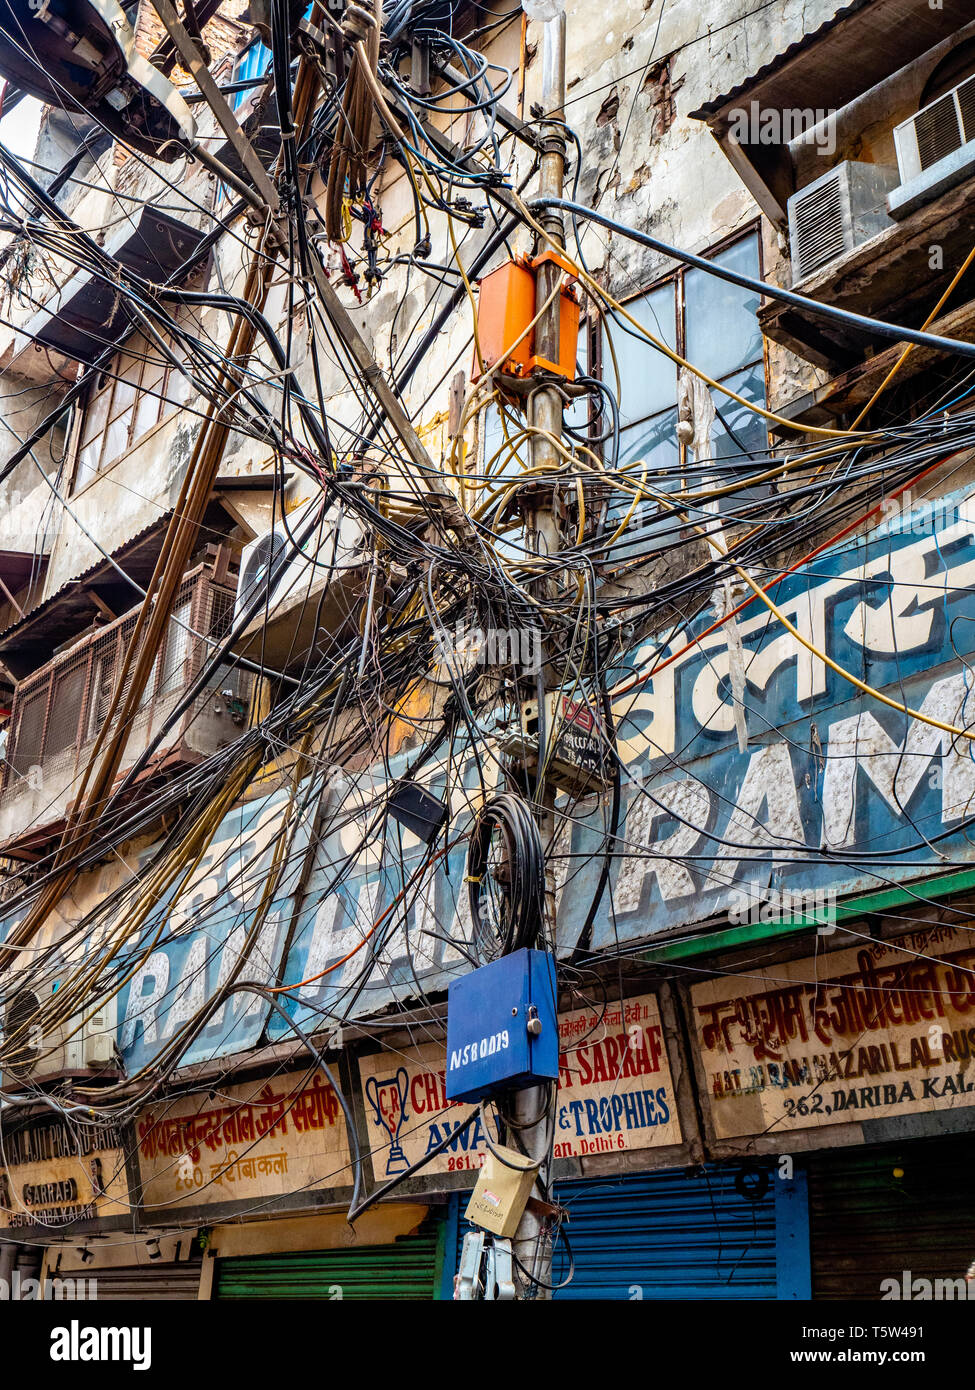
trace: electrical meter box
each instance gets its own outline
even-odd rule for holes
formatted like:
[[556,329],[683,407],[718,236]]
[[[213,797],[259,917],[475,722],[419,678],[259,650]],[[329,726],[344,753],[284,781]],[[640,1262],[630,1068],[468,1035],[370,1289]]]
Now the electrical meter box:
[[[606,790],[611,785],[612,771],[607,739],[598,716],[585,700],[572,698],[565,693],[551,692],[545,695],[546,767],[547,775],[558,788],[576,797],[590,796]],[[530,774],[538,774],[539,706],[537,699],[523,702],[521,709],[520,727],[504,730],[498,740],[501,751],[522,761]]]
[[496,1144],[495,1152],[487,1151],[476,1185],[465,1213],[465,1219],[504,1240],[515,1235],[536,1178],[538,1166],[516,1150]]
[[[571,272],[570,262],[552,250],[532,260],[509,260],[480,279],[477,313],[478,341],[485,370],[501,365],[500,374],[526,378],[538,367],[572,382],[575,378],[579,330],[580,305],[573,285],[564,286],[561,292],[559,323],[559,362],[552,362],[535,354],[533,321],[536,311],[536,270],[543,261],[553,261],[562,269]],[[472,380],[477,382],[482,372],[476,352],[472,368]]]
[[520,949],[451,982],[448,991],[446,1095],[450,1101],[478,1102],[504,1090],[522,1089],[558,1077],[559,1054],[554,956],[540,950]]

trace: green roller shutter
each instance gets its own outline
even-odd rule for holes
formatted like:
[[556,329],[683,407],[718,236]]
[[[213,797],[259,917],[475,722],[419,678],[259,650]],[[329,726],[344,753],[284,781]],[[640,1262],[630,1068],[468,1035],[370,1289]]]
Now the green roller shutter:
[[879,1300],[883,1297],[882,1281],[893,1278],[902,1286],[905,1272],[913,1279],[962,1279],[975,1256],[975,1205],[972,1201],[972,1177],[975,1141],[968,1138],[924,1141],[875,1149],[840,1150],[809,1156],[808,1165],[812,1298],[827,1300]]
[[415,1235],[404,1237],[389,1245],[353,1247],[312,1252],[300,1252],[218,1260],[215,1275],[215,1297],[219,1299],[279,1299],[354,1300],[379,1299],[428,1300],[434,1298],[437,1281],[438,1225],[432,1222]]

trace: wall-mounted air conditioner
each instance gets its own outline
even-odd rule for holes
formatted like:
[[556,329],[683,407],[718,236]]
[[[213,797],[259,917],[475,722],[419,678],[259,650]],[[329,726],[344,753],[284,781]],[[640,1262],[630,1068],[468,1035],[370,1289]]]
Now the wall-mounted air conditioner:
[[[234,614],[234,623],[238,621],[249,604],[260,594],[267,604],[268,610],[273,610],[275,595],[285,576],[268,592],[270,572],[274,562],[289,546],[289,536],[283,524],[255,539],[243,548],[240,564]],[[304,556],[296,556],[291,565],[300,567],[303,563]]]
[[902,218],[975,173],[975,75],[923,108],[893,130],[901,186],[891,192],[888,204],[892,217]]
[[5,1083],[16,1085],[49,1077],[110,1069],[116,1065],[116,999],[106,1000],[92,1015],[90,1006],[66,1023],[58,1024],[46,1032],[41,1010],[57,994],[59,981],[46,981],[42,987],[26,986],[12,994],[4,1010],[3,1023],[4,1044],[13,1049],[4,1071]]
[[[288,514],[286,519],[244,547],[241,558],[234,618],[234,627],[254,603],[257,609],[234,646],[236,654],[264,661],[270,668],[293,664],[305,657],[312,643],[334,640],[348,625],[363,593],[363,575],[369,564],[362,524],[353,514],[342,511],[336,521],[334,512],[308,530],[312,513],[305,506]],[[276,573],[275,562],[294,548],[295,541],[301,541],[300,550],[285,561],[283,571]]]
[[789,231],[792,256],[793,284],[800,282],[893,225],[886,208],[886,195],[896,182],[896,171],[886,166],[844,161],[793,195],[788,202]]

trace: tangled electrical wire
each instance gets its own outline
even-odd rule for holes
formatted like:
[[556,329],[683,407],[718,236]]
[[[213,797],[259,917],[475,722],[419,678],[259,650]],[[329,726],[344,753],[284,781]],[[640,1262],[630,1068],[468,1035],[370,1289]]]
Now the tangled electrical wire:
[[[113,257],[18,160],[0,146],[0,228],[14,239],[18,313],[36,311],[64,265],[113,290],[130,329],[143,335],[146,363],[185,382],[193,448],[155,572],[144,587],[128,579],[139,620],[94,749],[72,784],[72,810],[26,867],[11,857],[2,897],[0,1099],[6,1106],[42,1104],[77,1124],[120,1124],[173,1083],[190,1050],[264,1000],[322,1067],[322,1055],[295,1020],[297,996],[335,967],[286,983],[263,946],[279,900],[332,835],[349,842],[329,863],[327,894],[342,894],[365,856],[399,858],[396,884],[362,928],[315,1026],[372,1018],[370,980],[387,966],[398,932],[414,932],[430,875],[465,837],[470,934],[457,947],[469,965],[547,938],[546,866],[560,855],[565,876],[578,870],[564,836],[586,817],[599,828],[599,871],[584,908],[581,950],[612,886],[612,866],[628,851],[622,794],[631,777],[616,734],[630,695],[662,669],[665,632],[701,617],[721,584],[747,585],[742,601],[781,616],[770,594],[785,575],[864,523],[885,499],[975,447],[971,345],[953,344],[953,379],[914,416],[854,430],[798,427],[686,362],[588,271],[583,242],[587,210],[567,199],[575,245],[567,249],[587,319],[602,331],[615,370],[561,381],[564,426],[557,436],[534,424],[532,396],[481,355],[473,280],[521,235],[549,247],[542,206],[521,198],[538,167],[538,138],[520,150],[502,111],[514,74],[479,53],[446,0],[348,6],[340,24],[325,10],[270,0],[266,35],[272,57],[253,104],[260,118],[273,107],[280,137],[269,173],[280,208],[255,209],[256,196],[209,205],[133,147],[127,152],[157,189],[207,228],[189,259],[161,285]],[[223,631],[195,633],[206,654],[140,752],[126,750],[177,600],[230,437],[269,463],[276,547]],[[220,824],[272,783],[283,794],[280,813],[258,856],[227,870],[235,878],[194,905],[207,937],[190,978],[158,989],[153,1007],[179,1002],[178,1023],[137,1067],[112,1066],[101,1079],[39,1084],[36,1065],[101,1016],[182,932],[178,903],[219,871]],[[747,448],[733,425],[721,457],[682,452],[680,466],[631,456],[622,439],[626,400],[616,357],[633,343],[701,381],[722,403],[776,431]],[[562,834],[544,842],[545,727],[539,727],[536,763],[503,753],[495,732],[552,691],[592,718],[606,771],[597,813],[573,790],[559,804]],[[45,471],[37,450],[96,383],[119,378],[117,332],[105,334],[47,415],[15,441],[0,480],[29,469],[72,523],[82,526],[62,478]],[[248,678],[248,726],[196,764],[157,776],[168,738],[233,671]],[[439,768],[452,821],[407,861],[387,830],[394,758],[403,755],[409,780]],[[400,403],[422,367],[423,393],[410,412],[418,420],[458,364],[438,342],[466,304],[470,328],[458,350],[479,362],[438,465]],[[280,590],[299,559],[311,639],[273,663],[254,638],[296,594]],[[457,638],[499,631],[544,633],[544,672],[508,655],[485,661]],[[54,920],[72,884],[124,853],[125,876],[75,921]],[[390,326],[385,376],[350,327],[352,306]],[[554,554],[539,545],[532,514],[540,487],[556,499],[560,545]],[[329,592],[354,572],[357,594],[339,621],[324,622]],[[387,229],[382,202],[402,174],[409,213]],[[401,1001],[428,997],[411,956]],[[501,1127],[517,1144],[526,1122],[502,1106]],[[231,242],[245,267],[226,279],[219,258]],[[580,959],[559,964],[563,985],[580,991]],[[890,854],[838,856],[881,873]],[[463,110],[461,142],[436,131]],[[789,845],[789,853],[827,862],[823,847]],[[649,637],[657,652],[639,669],[630,658]],[[541,470],[532,462],[543,434],[553,459]],[[417,275],[429,293],[418,308],[407,290]],[[554,1125],[554,1087],[537,1119]],[[886,326],[892,336],[925,342],[925,333]],[[338,771],[356,795],[334,800]],[[350,556],[338,543],[350,526],[357,537]],[[88,530],[103,559],[126,573]],[[455,773],[472,764],[473,785]]]

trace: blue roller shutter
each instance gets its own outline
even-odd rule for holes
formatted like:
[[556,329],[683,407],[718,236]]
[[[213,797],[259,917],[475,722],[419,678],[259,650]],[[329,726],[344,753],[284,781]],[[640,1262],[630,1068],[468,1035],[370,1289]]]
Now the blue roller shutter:
[[[560,1184],[555,1197],[570,1213],[566,1230],[574,1261],[573,1281],[553,1296],[558,1299],[766,1299],[808,1297],[808,1232],[806,1223],[804,1174],[799,1173],[789,1184],[773,1179],[765,1196],[756,1203],[742,1198],[734,1188],[736,1168],[712,1167],[692,1175],[676,1170]],[[570,1269],[564,1246],[559,1246],[554,1258],[553,1283],[562,1283]],[[460,1239],[469,1227],[460,1220]],[[467,1198],[461,1198],[461,1215]]]
[[[564,1185],[557,1198],[570,1214],[566,1231],[576,1266],[571,1284],[555,1296],[560,1298],[671,1299],[775,1298],[776,1292],[775,1217],[772,1192],[758,1202],[746,1201],[733,1190],[734,1171],[717,1169],[689,1178],[681,1169],[612,1180]],[[568,1258],[556,1251],[552,1283],[560,1283],[568,1274]]]

